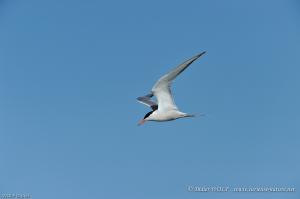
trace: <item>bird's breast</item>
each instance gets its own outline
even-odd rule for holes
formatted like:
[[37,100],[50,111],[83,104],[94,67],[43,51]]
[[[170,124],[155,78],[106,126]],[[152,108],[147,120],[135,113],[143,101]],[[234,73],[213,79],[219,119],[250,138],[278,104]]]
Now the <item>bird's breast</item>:
[[181,117],[181,116],[180,112],[173,110],[169,111],[158,111],[154,114],[152,116],[151,120],[156,121],[168,121],[177,119]]

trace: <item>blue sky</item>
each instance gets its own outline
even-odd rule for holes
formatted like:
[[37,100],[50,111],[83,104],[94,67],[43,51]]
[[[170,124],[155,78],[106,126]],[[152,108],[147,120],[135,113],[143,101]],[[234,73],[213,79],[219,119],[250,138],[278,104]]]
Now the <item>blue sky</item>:
[[[300,109],[300,55],[300,3],[296,0],[241,1],[237,0],[143,1],[132,0],[124,1],[81,1],[75,0],[37,1],[0,0],[0,154],[0,193],[19,193],[30,194],[32,198],[119,198],[128,199],[231,198],[299,198],[299,191],[292,193],[193,193],[187,191],[187,185],[243,187],[271,186],[300,188],[300,159],[299,155]],[[173,91],[176,103],[182,111],[196,114],[203,113],[207,116],[162,123],[148,123],[138,128],[137,123],[150,109],[136,102],[135,98],[148,93],[157,79],[176,65],[204,50],[208,53],[192,65],[173,83]]]

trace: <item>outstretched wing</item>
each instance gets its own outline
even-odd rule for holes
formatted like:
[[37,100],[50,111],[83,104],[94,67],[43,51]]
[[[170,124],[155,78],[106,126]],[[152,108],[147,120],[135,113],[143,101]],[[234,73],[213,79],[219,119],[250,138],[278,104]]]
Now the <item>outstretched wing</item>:
[[138,101],[143,104],[147,106],[151,107],[151,108],[153,111],[158,109],[158,106],[156,102],[151,100],[151,97],[153,97],[153,94],[152,93],[144,96],[142,96],[137,98]]
[[158,103],[158,110],[166,111],[169,110],[176,110],[178,109],[175,103],[170,89],[172,81],[173,80],[181,73],[191,64],[197,59],[204,54],[206,53],[204,52],[201,53],[189,59],[171,71],[167,74],[161,77],[155,84],[152,89],[152,93],[154,94],[157,99]]

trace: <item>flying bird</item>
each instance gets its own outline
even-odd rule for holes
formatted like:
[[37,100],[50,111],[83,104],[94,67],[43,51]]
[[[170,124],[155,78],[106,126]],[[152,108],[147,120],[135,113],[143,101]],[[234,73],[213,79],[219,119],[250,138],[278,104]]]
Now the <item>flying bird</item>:
[[[160,122],[173,120],[186,117],[194,117],[194,115],[189,114],[179,111],[178,107],[175,104],[171,91],[171,84],[174,79],[181,73],[191,64],[197,59],[207,52],[200,53],[184,62],[163,76],[156,82],[151,91],[150,94],[137,98],[138,101],[143,104],[150,107],[153,111],[148,112],[144,117],[137,125],[141,125],[148,121],[160,121]],[[150,99],[155,95],[157,102]]]

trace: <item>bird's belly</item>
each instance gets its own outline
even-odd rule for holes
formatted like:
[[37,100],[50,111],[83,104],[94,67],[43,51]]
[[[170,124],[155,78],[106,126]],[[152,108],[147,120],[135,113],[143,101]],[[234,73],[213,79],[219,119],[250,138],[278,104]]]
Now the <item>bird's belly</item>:
[[154,121],[159,121],[157,122],[169,121],[177,119],[181,117],[182,116],[178,113],[174,111],[171,111],[167,112],[161,112],[157,114]]

